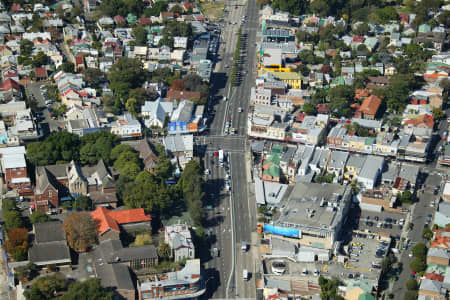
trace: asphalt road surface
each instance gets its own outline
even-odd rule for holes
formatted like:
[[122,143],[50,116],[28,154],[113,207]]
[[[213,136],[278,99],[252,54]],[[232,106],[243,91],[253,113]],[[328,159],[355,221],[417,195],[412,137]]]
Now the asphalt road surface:
[[[210,234],[211,250],[215,248],[219,249],[220,257],[210,257],[205,266],[208,291],[204,298],[255,298],[256,289],[253,273],[255,269],[252,242],[252,231],[256,230],[255,209],[254,203],[249,203],[247,195],[248,180],[246,168],[246,131],[249,94],[254,81],[256,32],[258,25],[258,11],[256,7],[256,0],[247,1],[231,1],[227,3],[225,18],[226,22],[222,30],[222,42],[219,52],[219,61],[216,65],[211,81],[212,86],[216,93],[212,101],[215,113],[210,123],[207,135],[196,137],[197,147],[204,153],[203,160],[204,167],[209,170],[211,174],[206,175],[206,196],[213,210],[208,211],[207,224],[207,229]],[[229,77],[239,28],[241,28],[243,39],[246,48],[242,50],[242,62],[241,69],[245,72],[238,87],[230,87]],[[221,167],[217,157],[210,153],[223,149],[228,154],[226,163]],[[224,135],[224,126],[229,116],[231,120],[231,126],[237,130],[237,135]],[[242,277],[244,268],[248,270],[251,276],[249,281],[244,281]],[[250,245],[249,251],[241,252],[242,241]],[[230,192],[224,189],[227,179],[231,188]],[[246,22],[242,25],[241,20],[244,15],[248,16]],[[223,95],[227,97],[229,101],[223,101]],[[230,177],[225,179],[227,170]]]

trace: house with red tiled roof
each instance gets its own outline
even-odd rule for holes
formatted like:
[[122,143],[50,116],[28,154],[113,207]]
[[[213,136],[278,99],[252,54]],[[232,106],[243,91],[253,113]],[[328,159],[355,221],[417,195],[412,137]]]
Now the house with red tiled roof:
[[370,120],[374,120],[379,108],[381,104],[381,99],[374,95],[372,95],[366,98],[365,98],[359,109],[356,110],[355,114],[355,118],[365,119]]
[[48,76],[47,71],[45,67],[39,67],[34,69],[36,78],[37,81],[47,80],[48,78]]
[[152,22],[151,18],[139,18],[138,20],[139,24],[144,25],[148,25],[152,24]]
[[20,97],[21,95],[21,90],[19,84],[14,80],[10,78],[7,79],[0,83],[0,99],[4,99],[9,97],[12,96]]
[[428,114],[425,114],[415,119],[409,119],[404,121],[404,126],[407,127],[430,128],[432,129],[434,126],[434,117]]
[[409,24],[409,19],[410,17],[408,13],[400,13],[399,15],[400,23],[404,25]]
[[114,18],[115,23],[118,24],[126,24],[126,19],[122,16],[118,15],[117,14]]
[[75,58],[75,71],[78,72],[82,72],[80,71],[84,70],[85,66],[84,61],[84,57],[81,55],[77,55]]
[[90,213],[97,226],[97,229],[100,240],[119,239],[119,236],[121,229],[127,230],[132,229],[138,229],[140,228],[151,229],[151,216],[146,214],[143,208],[113,211],[101,206],[94,211]]
[[201,93],[200,92],[184,91],[174,90],[172,89],[167,92],[167,100],[171,101],[188,100],[193,100],[200,99],[201,95]]
[[372,92],[372,90],[368,89],[356,89],[354,99],[357,100],[363,100],[365,98],[370,96]]
[[23,12],[24,10],[19,3],[14,3],[13,5],[12,3],[11,9],[12,11],[17,12]]
[[326,104],[317,104],[316,107],[318,113],[321,114],[328,114],[328,109]]
[[193,9],[192,10],[195,8],[194,3],[190,2],[183,2],[183,8],[185,12],[189,11],[189,9]]

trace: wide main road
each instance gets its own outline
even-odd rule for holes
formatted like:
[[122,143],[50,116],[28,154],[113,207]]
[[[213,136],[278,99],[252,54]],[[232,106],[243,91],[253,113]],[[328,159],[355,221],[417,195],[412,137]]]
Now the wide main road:
[[[219,51],[219,61],[216,65],[211,82],[217,93],[212,103],[215,111],[214,117],[209,128],[208,135],[196,137],[196,142],[204,151],[204,167],[210,171],[206,181],[206,197],[212,206],[212,210],[207,211],[207,229],[210,235],[211,249],[217,248],[220,252],[219,257],[212,257],[206,264],[206,279],[208,291],[204,298],[255,298],[254,279],[243,283],[242,276],[243,268],[253,272],[252,258],[249,253],[240,253],[240,246],[242,241],[251,242],[251,237],[250,233],[255,223],[249,218],[250,210],[247,200],[247,178],[245,170],[245,149],[246,143],[245,130],[238,130],[239,135],[229,136],[224,136],[224,125],[228,115],[238,126],[246,126],[246,113],[237,112],[239,105],[246,111],[248,99],[237,100],[236,96],[245,94],[245,89],[250,89],[252,80],[243,78],[241,86],[231,89],[229,78],[239,27],[244,32],[249,28],[257,26],[257,13],[255,5],[255,0],[251,0],[247,6],[244,0],[227,2],[226,13],[224,17],[225,23],[222,29],[222,42]],[[219,167],[218,157],[210,156],[211,152],[223,149],[228,153],[228,162],[225,167]],[[226,170],[230,175],[231,192],[224,191]],[[248,22],[245,26],[241,26],[241,19],[245,14],[248,18]],[[227,101],[221,101],[223,96],[231,99]],[[247,71],[247,76],[252,76],[253,71]],[[252,38],[248,38],[254,45],[254,33]],[[254,47],[250,57],[254,57]],[[241,260],[247,255],[246,261]]]

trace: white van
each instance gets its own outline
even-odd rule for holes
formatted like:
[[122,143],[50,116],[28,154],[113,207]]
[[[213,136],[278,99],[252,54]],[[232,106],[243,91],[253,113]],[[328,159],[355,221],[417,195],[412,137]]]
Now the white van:
[[242,242],[241,248],[242,252],[246,252],[248,248],[248,246],[246,242]]
[[243,279],[245,280],[249,280],[249,274],[247,269],[244,269],[243,272]]

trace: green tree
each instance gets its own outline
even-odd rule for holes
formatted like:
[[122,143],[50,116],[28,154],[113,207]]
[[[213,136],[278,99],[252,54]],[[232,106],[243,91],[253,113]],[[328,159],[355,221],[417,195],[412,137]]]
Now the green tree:
[[370,29],[368,24],[364,22],[364,23],[359,24],[355,29],[354,32],[356,35],[362,36],[367,35]]
[[31,214],[30,219],[30,220],[32,224],[41,223],[52,221],[52,220],[45,212],[37,210],[36,210]]
[[93,204],[92,200],[88,196],[80,195],[74,201],[73,208],[77,210],[92,210],[93,206]]
[[110,155],[112,150],[115,146],[119,144],[120,140],[118,136],[109,132],[103,130],[84,135],[81,139],[80,160],[82,164],[93,164],[97,162],[101,159],[107,164],[111,164],[112,162]]
[[108,80],[110,81],[110,87],[118,96],[124,100],[128,98],[128,94],[130,90],[141,87],[146,79],[146,71],[143,70],[142,63],[137,59],[123,57],[118,60],[118,62],[112,66],[110,72],[108,76]]
[[155,168],[155,174],[159,177],[164,178],[162,179],[167,179],[171,177],[173,172],[173,167],[169,158],[168,157],[164,155],[158,159],[158,162]]
[[306,4],[308,2],[301,0],[273,0],[271,4],[272,8],[282,11],[287,11],[291,14],[296,15],[300,15],[305,12]]
[[426,266],[427,266],[425,261],[419,258],[415,258],[410,264],[411,269],[417,273],[422,272],[426,270]]
[[177,185],[182,192],[188,211],[196,226],[201,226],[203,222],[204,215],[204,211],[202,205],[204,197],[204,183],[202,175],[202,169],[197,161],[190,161],[186,166]]
[[27,300],[47,300],[54,299],[56,293],[63,291],[66,287],[66,281],[64,275],[58,273],[58,274],[40,277],[36,279],[29,290],[25,290],[24,295]]
[[403,300],[416,300],[418,296],[418,291],[414,291],[411,290],[407,291],[406,291],[404,295]]
[[422,260],[425,260],[426,258],[427,253],[428,249],[424,243],[417,243],[412,249],[413,256]]
[[41,51],[34,56],[33,55],[33,59],[32,63],[33,67],[40,67],[47,64],[48,60],[48,56],[44,53]]
[[135,149],[131,146],[126,144],[119,144],[112,149],[110,157],[114,161],[118,159],[121,153],[122,154],[124,152],[135,152],[137,153]]
[[21,56],[30,57],[33,49],[34,48],[34,44],[32,41],[25,39],[21,39],[20,44],[20,54]]
[[98,69],[94,68],[87,68],[82,71],[82,72],[84,80],[88,83],[88,85],[92,87],[93,88],[98,89],[100,86],[101,81],[103,77],[103,73]]
[[16,210],[12,210],[10,211],[4,212],[4,216],[5,226],[6,230],[10,230],[23,227],[24,224],[23,223],[22,217],[20,212]]
[[57,70],[61,70],[66,73],[74,73],[75,71],[74,64],[71,62],[64,62],[59,66]]
[[144,46],[147,45],[147,35],[148,33],[146,29],[142,26],[137,26],[133,28],[132,33],[135,38],[135,41],[136,45],[140,46]]
[[434,119],[437,120],[439,120],[445,117],[445,113],[443,112],[441,108],[436,108],[435,106],[432,111]]
[[408,190],[404,191],[406,192],[400,193],[398,194],[398,198],[401,203],[405,203],[408,204],[412,203],[413,198],[413,194]]
[[303,105],[302,109],[305,114],[310,115],[315,115],[317,112],[316,106],[313,103],[307,102]]
[[352,104],[354,97],[354,91],[352,87],[344,85],[345,86],[337,86],[332,88],[328,91],[327,95],[329,102],[328,108],[331,114],[338,118],[342,117],[346,117],[350,116],[351,112],[350,104]]
[[171,207],[172,196],[170,191],[164,181],[161,181],[153,175],[145,171],[141,171],[136,177],[134,181],[126,184],[126,193],[123,194],[123,201],[128,207],[135,208],[142,207],[147,211],[161,216],[167,208]]
[[170,246],[166,243],[162,241],[161,241],[158,246],[157,249],[158,257],[163,260],[167,260],[169,259],[171,255],[171,251]]
[[427,227],[423,229],[423,238],[427,240],[431,240],[433,237],[433,233],[431,229]]
[[125,151],[127,152],[122,152],[114,163],[114,168],[120,171],[127,165],[133,163],[139,166],[141,163],[141,161],[137,152]]
[[27,156],[29,161],[36,166],[54,164],[58,161],[70,162],[72,160],[78,161],[80,140],[78,136],[65,131],[55,133],[51,134],[45,138],[43,142],[34,142],[27,145]]
[[100,279],[96,278],[91,278],[80,282],[76,282],[69,285],[68,291],[60,298],[63,300],[76,300],[80,299],[93,300],[114,300],[114,294],[112,291],[108,291],[104,288],[101,285]]
[[130,98],[126,101],[126,105],[125,106],[127,110],[128,111],[135,116],[136,116],[139,109],[137,101],[135,98]]
[[168,5],[166,1],[159,1],[155,3],[150,7],[146,9],[145,8],[144,15],[146,17],[155,16],[159,16],[162,11],[167,11],[168,7]]
[[418,286],[419,287],[417,282],[416,279],[412,278],[410,278],[406,283],[406,288],[410,291],[414,291],[418,290]]

